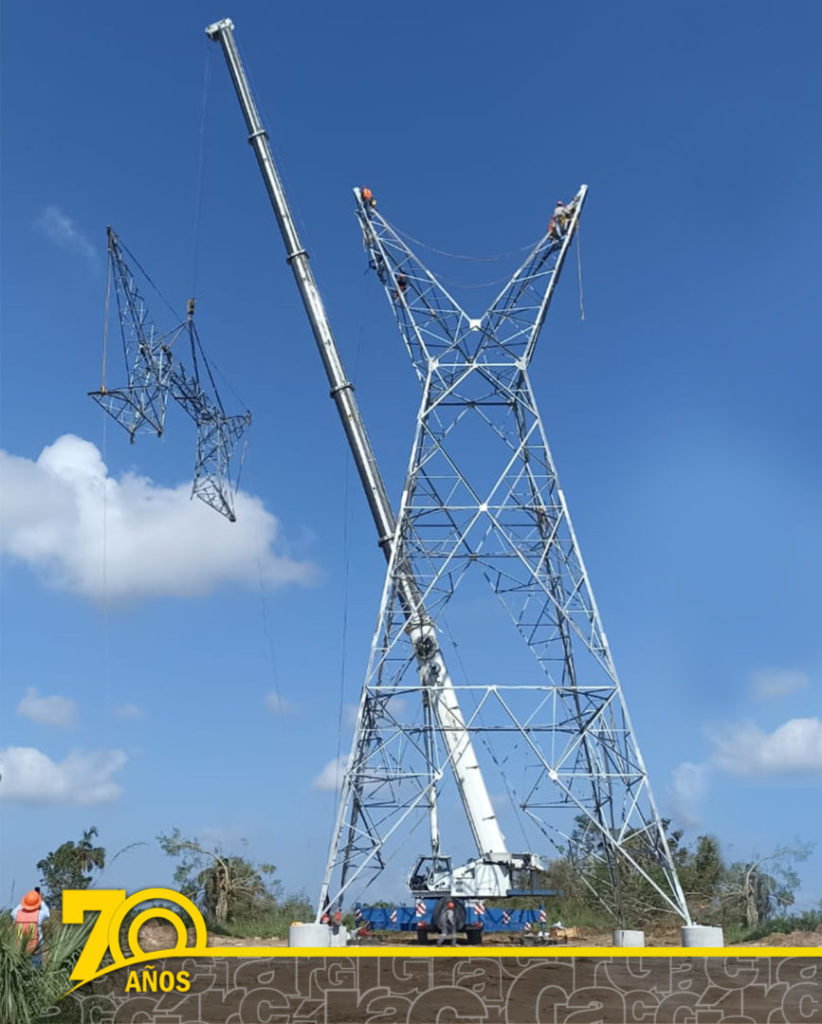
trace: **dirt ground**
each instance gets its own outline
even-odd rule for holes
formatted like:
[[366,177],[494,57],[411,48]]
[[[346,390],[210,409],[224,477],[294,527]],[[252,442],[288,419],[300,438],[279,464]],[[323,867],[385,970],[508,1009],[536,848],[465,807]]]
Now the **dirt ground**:
[[[822,929],[811,932],[774,933],[761,939],[740,943],[730,943],[728,947],[822,947]],[[172,925],[158,922],[147,922],[140,930],[138,942],[145,953],[169,948],[175,944],[175,932]],[[288,943],[284,938],[261,936],[239,938],[208,933],[208,946],[237,947],[285,947]],[[681,945],[679,927],[646,931],[646,945],[656,947],[672,947]],[[586,930],[580,938],[568,940],[568,948],[591,947],[609,947],[613,945],[612,932],[599,932]],[[522,936],[518,933],[488,933],[485,937],[484,946],[502,946],[521,945]],[[408,933],[401,932],[381,942],[369,942],[368,945],[405,946],[417,946],[416,938]]]

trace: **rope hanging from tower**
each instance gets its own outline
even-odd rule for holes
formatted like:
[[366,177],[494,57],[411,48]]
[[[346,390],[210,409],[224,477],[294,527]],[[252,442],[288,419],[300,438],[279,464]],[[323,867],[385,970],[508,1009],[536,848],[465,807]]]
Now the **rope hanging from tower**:
[[[152,433],[159,437],[164,434],[166,410],[169,396],[191,416],[197,428],[196,456],[192,493],[231,521],[236,521],[234,505],[244,453],[244,447],[236,470],[232,470],[231,461],[251,422],[251,412],[232,415],[226,413],[194,322],[195,299],[188,299],[186,318],[164,333],[155,325],[125,254],[158,293],[158,289],[112,229],[108,228],[109,282],[113,281],[115,301],[128,381],[123,387],[108,388],[106,378],[110,283],[107,287],[104,338],[103,376],[100,390],[89,392],[90,396],[128,432],[132,443],[138,434]],[[189,371],[172,354],[172,346],[183,335],[188,336],[193,372]]]

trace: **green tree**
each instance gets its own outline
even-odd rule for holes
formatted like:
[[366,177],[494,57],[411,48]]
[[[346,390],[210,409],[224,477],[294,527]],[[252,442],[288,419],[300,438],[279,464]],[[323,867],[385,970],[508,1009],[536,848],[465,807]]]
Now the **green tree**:
[[170,835],[159,835],[158,840],[164,852],[181,860],[174,873],[174,880],[179,891],[199,904],[203,910],[220,924],[236,919],[257,917],[274,910],[280,885],[272,879],[276,869],[272,864],[255,865],[243,857],[224,854],[219,847],[210,848],[200,843],[196,838],[186,839],[176,827]]
[[106,854],[105,848],[92,844],[98,833],[97,827],[92,827],[84,832],[79,842],[66,842],[37,863],[37,868],[41,875],[41,884],[45,892],[45,898],[50,907],[60,909],[62,905],[62,893],[64,889],[85,889],[91,884],[94,870],[103,870]]
[[718,841],[713,836],[703,835],[698,837],[696,850],[692,852],[683,847],[683,856],[677,865],[680,881],[693,918],[701,923],[720,923],[722,915],[721,898],[723,886],[727,870],[722,858]]
[[797,841],[795,845],[780,847],[768,855],[755,857],[752,861],[734,863],[727,870],[721,886],[721,898],[725,919],[730,923],[744,924],[749,928],[754,928],[774,915],[777,911],[793,905],[795,891],[799,884],[799,877],[794,862],[806,860],[813,849],[812,845]]

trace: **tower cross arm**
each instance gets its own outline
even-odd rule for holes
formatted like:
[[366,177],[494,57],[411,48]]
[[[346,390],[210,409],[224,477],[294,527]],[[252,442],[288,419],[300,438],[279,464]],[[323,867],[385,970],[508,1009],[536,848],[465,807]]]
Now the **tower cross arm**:
[[460,305],[406,243],[395,228],[376,210],[370,190],[355,187],[356,211],[371,267],[380,279],[397,321],[401,335],[418,373],[424,377],[429,360],[456,353],[459,358],[463,341],[472,323]]
[[483,319],[483,323],[488,346],[496,345],[526,365],[530,362],[571,243],[578,229],[581,212],[587,193],[587,185],[582,185],[569,204],[558,205],[547,231],[494,301]]

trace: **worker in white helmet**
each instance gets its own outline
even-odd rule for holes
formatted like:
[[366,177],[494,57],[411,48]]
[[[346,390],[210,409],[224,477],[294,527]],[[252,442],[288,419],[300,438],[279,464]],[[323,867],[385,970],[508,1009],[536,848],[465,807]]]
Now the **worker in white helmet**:
[[567,205],[560,198],[555,207],[551,219],[548,226],[548,234],[551,239],[559,241],[564,235],[572,214],[573,202]]

